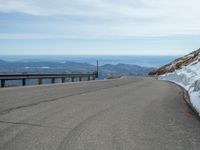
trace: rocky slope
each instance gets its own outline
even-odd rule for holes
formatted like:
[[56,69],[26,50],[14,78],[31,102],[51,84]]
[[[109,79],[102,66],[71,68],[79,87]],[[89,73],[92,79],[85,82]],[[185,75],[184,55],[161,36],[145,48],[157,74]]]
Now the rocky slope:
[[200,49],[199,49],[195,51],[194,51],[191,53],[175,60],[168,64],[159,68],[159,69],[151,71],[149,74],[150,75],[161,75],[166,73],[175,72],[173,71],[178,70],[180,69],[184,66],[186,66],[190,64],[195,61],[200,61],[199,54],[200,56]]

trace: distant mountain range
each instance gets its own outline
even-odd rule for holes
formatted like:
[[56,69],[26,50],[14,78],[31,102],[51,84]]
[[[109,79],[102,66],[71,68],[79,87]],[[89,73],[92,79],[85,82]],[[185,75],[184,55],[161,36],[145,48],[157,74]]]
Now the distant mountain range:
[[[87,63],[69,62],[62,63],[58,62],[52,62],[48,61],[42,62],[25,62],[15,61],[17,62],[6,61],[0,60],[0,72],[1,74],[10,73],[20,73],[24,72],[29,73],[52,73],[71,72],[89,72],[96,71],[96,66]],[[121,63],[116,65],[106,64],[99,67],[99,78],[102,79],[113,77],[126,76],[147,76],[149,72],[153,70],[155,68],[148,67],[144,67],[136,65],[122,64]]]
[[110,77],[119,76],[147,76],[149,72],[153,70],[155,68],[144,67],[136,65],[122,64],[113,65],[107,64],[108,65],[104,65],[100,67],[100,77],[106,78]]

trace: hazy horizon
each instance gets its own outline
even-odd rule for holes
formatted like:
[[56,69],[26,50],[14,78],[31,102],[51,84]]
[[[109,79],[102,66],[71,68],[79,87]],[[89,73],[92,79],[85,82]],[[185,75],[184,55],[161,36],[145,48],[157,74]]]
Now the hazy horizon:
[[167,55],[163,55],[159,54],[161,55],[157,54],[158,55],[154,54],[150,55],[140,54],[2,54],[0,57],[1,59],[1,56],[56,56],[54,57],[59,56],[83,56],[83,57],[86,56],[104,56],[102,57],[106,56],[104,57],[109,56],[107,57],[112,56],[117,56],[115,57],[119,56],[130,57],[134,56],[138,57],[136,56],[149,57],[155,57],[153,56],[160,57],[158,56],[163,57],[169,57],[167,56],[172,57],[170,56],[174,57],[172,56],[176,57],[177,55],[177,57],[184,56],[179,54],[174,55],[176,54],[169,55],[171,54]]
[[70,62],[87,63],[89,64],[96,65],[96,61],[98,60],[100,65],[110,64],[114,65],[122,63],[122,64],[126,64],[142,66],[149,67],[159,67],[168,63],[173,60],[177,58],[179,56],[143,56],[139,55],[135,56],[131,55],[127,56],[123,55],[97,55],[2,55],[0,56],[0,60],[1,60],[9,62],[57,62],[61,63]]

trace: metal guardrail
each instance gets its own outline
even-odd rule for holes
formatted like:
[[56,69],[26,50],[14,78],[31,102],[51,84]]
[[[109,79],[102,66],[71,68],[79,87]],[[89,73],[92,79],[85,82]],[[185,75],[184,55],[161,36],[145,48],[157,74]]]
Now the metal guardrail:
[[21,80],[22,82],[22,86],[27,86],[26,81],[30,79],[38,79],[38,85],[43,84],[43,79],[51,79],[51,83],[53,84],[57,81],[54,79],[60,78],[62,83],[64,83],[66,78],[70,78],[72,83],[73,81],[74,83],[75,79],[79,79],[79,81],[82,81],[83,78],[86,78],[88,80],[94,80],[98,77],[98,73],[96,70],[95,72],[81,73],[48,73],[27,73],[9,74],[0,74],[1,86],[2,88],[6,86],[6,81],[11,80]]

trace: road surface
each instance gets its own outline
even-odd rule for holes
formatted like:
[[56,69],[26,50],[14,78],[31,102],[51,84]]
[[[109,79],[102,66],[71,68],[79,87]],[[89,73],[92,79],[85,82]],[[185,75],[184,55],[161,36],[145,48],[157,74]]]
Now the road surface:
[[96,81],[68,84],[35,86],[29,87],[17,87],[0,89],[0,149],[3,150],[166,150],[200,150],[200,121],[188,107],[183,99],[183,93],[181,88],[171,83],[163,81],[158,81],[152,78],[141,78],[126,78],[104,81]]

